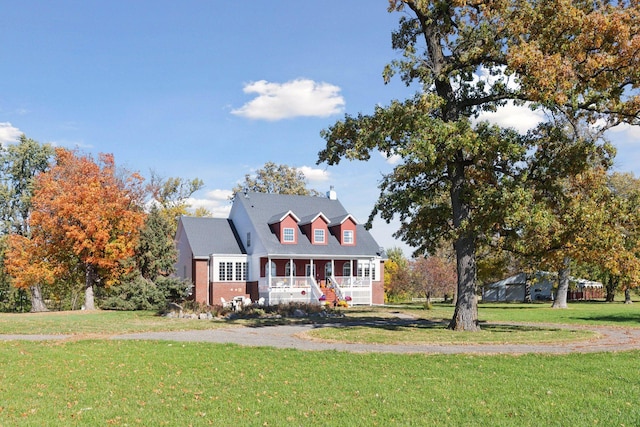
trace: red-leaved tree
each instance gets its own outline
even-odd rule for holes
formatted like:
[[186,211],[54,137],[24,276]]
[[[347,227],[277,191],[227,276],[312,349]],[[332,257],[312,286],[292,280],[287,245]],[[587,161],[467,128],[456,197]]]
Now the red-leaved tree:
[[455,259],[438,254],[429,256],[425,258],[418,258],[414,261],[412,266],[415,282],[418,288],[424,292],[426,299],[426,304],[430,306],[432,296],[437,295],[448,295],[453,297],[456,289],[457,277]]

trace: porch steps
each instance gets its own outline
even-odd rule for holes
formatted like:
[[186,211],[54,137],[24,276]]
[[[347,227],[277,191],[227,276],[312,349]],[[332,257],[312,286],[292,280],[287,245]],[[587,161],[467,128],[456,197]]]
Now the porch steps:
[[334,304],[337,304],[338,298],[334,290],[334,289],[327,287],[322,287],[322,289],[321,289],[324,294],[326,298],[325,303],[329,303],[332,307]]

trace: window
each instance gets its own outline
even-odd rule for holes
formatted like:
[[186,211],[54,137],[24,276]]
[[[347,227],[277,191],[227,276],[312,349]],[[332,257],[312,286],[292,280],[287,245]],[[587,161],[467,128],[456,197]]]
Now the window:
[[251,232],[247,232],[247,233],[246,241],[247,247],[251,247]]
[[291,276],[291,275],[295,276],[296,274],[296,266],[294,262],[293,265],[293,270],[291,262],[287,262],[286,266],[285,267],[285,276]]
[[343,233],[343,244],[347,245],[352,244],[354,244],[354,235],[353,230],[344,230]]
[[276,265],[274,261],[270,261],[270,263],[267,263],[265,266],[265,275],[267,278],[270,274],[271,277],[275,277],[276,275]]
[[333,263],[329,262],[325,264],[325,278],[329,278],[333,276],[332,264]]
[[222,261],[218,263],[218,281],[245,281],[247,276],[247,261]]
[[350,277],[351,275],[351,262],[348,262],[343,265],[343,276],[346,277]]
[[371,277],[372,280],[376,280],[376,269],[374,265],[367,264],[363,264],[359,262],[358,265],[358,269],[357,276],[360,277]]
[[315,277],[315,276],[316,268],[315,270],[316,265],[314,264],[306,264],[305,268],[305,272],[307,277]]
[[325,230],[323,229],[314,229],[314,243],[324,243],[325,241]]
[[283,231],[283,242],[295,242],[295,232],[294,228],[284,228]]
[[232,281],[233,279],[233,262],[219,262],[219,268],[218,277],[219,281]]
[[238,281],[245,281],[246,279],[247,263],[245,262],[236,262],[235,265],[235,280]]

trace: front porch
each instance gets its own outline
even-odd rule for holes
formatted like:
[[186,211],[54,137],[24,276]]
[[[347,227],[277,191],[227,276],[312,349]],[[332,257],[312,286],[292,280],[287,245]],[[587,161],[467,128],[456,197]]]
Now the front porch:
[[[304,303],[311,304],[336,303],[340,301],[345,301],[350,305],[371,305],[373,301],[373,282],[376,277],[376,270],[375,260],[369,258],[365,259],[283,258],[273,257],[261,258],[261,276],[258,282],[258,290],[261,298],[265,298],[265,302],[270,305],[285,303]],[[298,275],[296,271],[304,271],[304,275]]]

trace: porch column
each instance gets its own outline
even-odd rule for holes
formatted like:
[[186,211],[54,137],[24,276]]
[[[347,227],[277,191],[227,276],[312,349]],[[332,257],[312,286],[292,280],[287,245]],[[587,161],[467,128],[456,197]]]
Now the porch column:
[[295,266],[294,262],[292,258],[290,258],[289,263],[290,269],[289,273],[290,279],[290,287],[292,287],[294,286],[294,282],[293,280],[294,276],[294,272]]
[[333,278],[337,275],[335,275],[335,261],[332,257],[331,262],[331,273],[330,277],[333,282]]
[[270,289],[272,284],[271,267],[271,261],[270,255],[267,260],[267,266],[266,264],[267,274],[268,288]]
[[372,287],[373,280],[373,276],[375,272],[374,267],[375,269],[375,266],[373,262],[373,259],[369,259],[369,272],[370,270],[369,279],[369,305],[373,305],[372,304],[373,285]]
[[[350,270],[349,285],[351,288],[353,285],[353,281],[354,261],[353,259],[349,259],[350,267],[349,272]],[[357,268],[357,263],[356,265],[356,270]],[[357,270],[356,271],[357,273]]]

